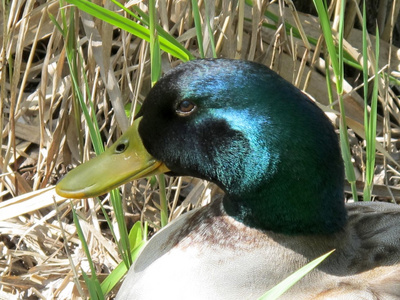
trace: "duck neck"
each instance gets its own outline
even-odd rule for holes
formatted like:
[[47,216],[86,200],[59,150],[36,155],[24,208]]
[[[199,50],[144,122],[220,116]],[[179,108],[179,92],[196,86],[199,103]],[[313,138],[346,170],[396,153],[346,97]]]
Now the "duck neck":
[[344,203],[343,182],[343,175],[339,172],[336,176],[329,172],[321,172],[321,170],[311,168],[308,173],[299,173],[299,168],[293,167],[286,169],[281,166],[279,172],[261,182],[257,188],[252,188],[245,192],[234,191],[236,189],[227,190],[223,203],[225,211],[232,217],[250,227],[285,234],[330,234],[340,231],[345,225],[347,221],[347,215]]

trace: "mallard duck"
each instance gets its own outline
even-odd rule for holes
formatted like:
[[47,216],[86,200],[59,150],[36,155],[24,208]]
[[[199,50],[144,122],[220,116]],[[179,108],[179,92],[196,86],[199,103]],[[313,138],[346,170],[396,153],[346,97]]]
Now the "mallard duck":
[[183,215],[151,238],[128,273],[116,299],[255,299],[310,261],[334,249],[334,253],[281,297],[285,299],[400,299],[400,208],[393,204],[368,202],[344,204],[344,169],[337,137],[329,119],[307,96],[264,65],[246,61],[222,59],[193,60],[181,65],[164,75],[148,94],[131,128],[112,146],[101,155],[71,171],[56,187],[58,194],[67,197],[81,198],[99,195],[127,181],[160,173],[195,176],[216,183],[226,193],[223,198]]

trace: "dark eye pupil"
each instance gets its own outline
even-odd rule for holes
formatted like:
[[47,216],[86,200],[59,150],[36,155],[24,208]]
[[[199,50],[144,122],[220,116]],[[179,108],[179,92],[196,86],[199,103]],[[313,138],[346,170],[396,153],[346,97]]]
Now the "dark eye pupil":
[[180,102],[178,107],[179,111],[185,113],[190,112],[194,109],[195,105],[191,101],[185,100],[181,102]]

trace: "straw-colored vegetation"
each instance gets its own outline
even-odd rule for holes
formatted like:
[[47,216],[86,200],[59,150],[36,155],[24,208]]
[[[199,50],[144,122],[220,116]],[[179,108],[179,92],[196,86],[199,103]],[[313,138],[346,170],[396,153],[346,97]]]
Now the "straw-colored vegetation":
[[[81,271],[90,272],[89,265],[72,216],[72,205],[76,211],[98,277],[101,282],[121,261],[116,243],[105,220],[104,211],[114,225],[114,212],[107,196],[100,198],[105,210],[101,211],[98,199],[69,201],[55,194],[54,185],[67,171],[93,155],[86,121],[76,100],[78,96],[73,81],[75,77],[90,114],[97,119],[104,144],[109,145],[127,128],[135,111],[151,87],[149,43],[75,9],[66,2],[50,0],[23,1],[3,0],[0,5],[0,126],[2,133],[0,159],[0,299],[77,299],[89,296]],[[291,1],[253,1],[252,7],[241,0],[234,6],[235,1],[198,1],[205,58],[212,56],[253,60],[266,64],[296,86],[310,94],[338,125],[340,115],[333,75],[318,18],[310,14],[299,12]],[[370,45],[368,49],[370,88],[363,90],[362,12],[356,2],[348,0],[346,8],[343,48],[345,52],[344,105],[357,191],[361,198],[365,184],[366,152],[364,120],[364,93],[369,106],[373,92],[373,75],[379,73],[377,130],[372,199],[395,202],[400,200],[399,182],[400,84],[400,1],[368,1],[367,12]],[[160,228],[160,204],[157,180],[132,182],[121,189],[128,231],[136,221],[147,222],[150,236]],[[200,54],[191,0],[176,1],[157,1],[157,22],[197,58]],[[206,204],[221,193],[215,186],[196,179],[167,177],[166,194],[168,201],[169,220],[194,207]],[[334,36],[339,28],[340,1],[333,0],[329,9]],[[163,73],[180,62],[164,52],[161,57]],[[379,68],[375,69],[375,23],[380,36]],[[147,1],[128,1],[125,5],[129,10],[137,5],[147,14]],[[68,62],[70,49],[76,49],[74,78]],[[106,8],[127,15],[110,1],[95,1]],[[300,9],[306,12],[316,12],[309,0],[309,5]],[[346,199],[353,198],[349,184],[346,188]],[[119,231],[115,225],[114,231],[119,237]],[[327,75],[331,91],[327,87]]]

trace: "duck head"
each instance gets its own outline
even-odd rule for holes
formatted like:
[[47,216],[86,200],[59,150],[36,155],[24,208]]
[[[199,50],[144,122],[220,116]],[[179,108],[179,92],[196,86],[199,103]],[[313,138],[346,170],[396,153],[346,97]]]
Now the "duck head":
[[338,142],[333,126],[322,111],[303,93],[265,66],[255,63],[236,60],[212,59],[193,61],[181,65],[166,74],[152,89],[145,100],[131,128],[111,147],[103,154],[70,172],[56,187],[58,194],[67,197],[87,197],[101,194],[130,180],[156,174],[162,172],[199,177],[214,182],[226,192],[223,203],[225,211],[237,220],[251,227],[289,234],[335,233],[347,223],[343,195],[344,170]]

